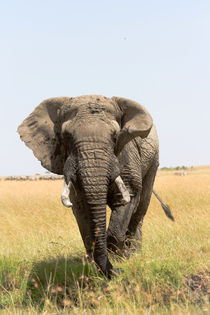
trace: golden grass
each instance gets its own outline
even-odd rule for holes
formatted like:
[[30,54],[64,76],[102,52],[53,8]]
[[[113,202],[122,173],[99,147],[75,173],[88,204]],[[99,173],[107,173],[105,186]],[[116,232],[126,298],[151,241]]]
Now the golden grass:
[[0,221],[1,223],[0,242],[3,254],[13,254],[21,250],[24,256],[32,255],[36,256],[40,248],[47,246],[49,251],[52,248],[59,248],[68,244],[68,250],[73,251],[82,246],[76,222],[71,210],[62,206],[60,199],[60,194],[63,182],[59,181],[39,181],[35,182],[29,181],[1,181],[0,184],[1,197],[0,202]]
[[[3,273],[0,277],[0,295],[4,296],[0,302],[0,310],[2,304],[5,314],[18,314],[42,312],[46,314],[56,314],[70,310],[72,314],[161,314],[170,312],[174,314],[190,314],[205,313],[209,305],[204,294],[198,300],[186,285],[184,278],[193,275],[206,275],[209,270],[210,186],[210,167],[198,167],[184,176],[176,176],[173,171],[160,171],[155,183],[155,188],[165,202],[170,206],[175,219],[174,223],[166,218],[159,203],[153,195],[143,227],[143,249],[128,260],[113,263],[123,268],[125,272],[119,277],[110,281],[105,280],[98,275],[96,271],[88,271],[87,267],[81,260],[85,253],[83,245],[76,222],[71,210],[63,207],[60,201],[60,194],[62,187],[62,181],[42,181],[32,182],[0,181],[0,268]],[[69,269],[74,270],[74,274],[69,273]],[[37,275],[39,280],[34,280]]]

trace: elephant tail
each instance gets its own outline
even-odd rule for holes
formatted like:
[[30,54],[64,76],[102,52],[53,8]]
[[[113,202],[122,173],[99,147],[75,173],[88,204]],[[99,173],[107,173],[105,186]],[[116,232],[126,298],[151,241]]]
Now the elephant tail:
[[165,204],[157,193],[157,192],[153,190],[153,193],[159,201],[166,215],[170,220],[175,221],[175,220],[172,214],[169,206]]

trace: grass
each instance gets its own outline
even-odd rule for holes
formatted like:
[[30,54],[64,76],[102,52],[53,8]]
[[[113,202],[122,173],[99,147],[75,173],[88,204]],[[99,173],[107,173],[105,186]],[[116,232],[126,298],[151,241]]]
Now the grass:
[[176,176],[173,171],[160,171],[155,183],[155,188],[165,202],[169,204],[176,221],[172,222],[166,218],[157,200],[153,196],[143,225],[143,248],[128,260],[112,258],[114,265],[121,268],[125,271],[118,277],[109,281],[98,274],[94,265],[86,261],[84,249],[75,219],[71,211],[61,205],[60,196],[63,181],[46,181],[30,182],[0,181],[0,286],[0,314],[142,314],[207,314],[209,310],[208,291],[209,269],[209,244],[210,174],[210,167],[200,167],[188,172],[187,176]]

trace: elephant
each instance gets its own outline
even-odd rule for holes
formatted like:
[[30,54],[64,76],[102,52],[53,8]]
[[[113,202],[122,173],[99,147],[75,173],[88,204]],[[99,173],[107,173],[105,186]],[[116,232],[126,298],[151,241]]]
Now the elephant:
[[[64,176],[64,185],[61,198],[64,205],[68,207],[72,207],[87,254],[95,263],[100,271],[109,278],[120,271],[111,264],[108,255],[109,251],[116,253],[129,251],[134,243],[141,243],[142,235],[142,223],[150,202],[154,181],[159,163],[159,148],[157,132],[150,114],[145,108],[137,102],[123,97],[107,97],[99,95],[85,95],[77,97],[56,97],[47,99],[40,103],[18,128],[19,136],[33,152],[35,156],[48,171]],[[111,208],[111,214],[108,229],[106,229],[106,209],[107,205]],[[164,209],[166,213],[171,210]]]

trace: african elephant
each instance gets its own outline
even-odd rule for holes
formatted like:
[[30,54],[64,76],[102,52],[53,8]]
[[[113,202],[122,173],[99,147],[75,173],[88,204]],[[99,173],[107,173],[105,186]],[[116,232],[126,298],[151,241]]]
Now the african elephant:
[[[141,240],[142,223],[148,207],[153,189],[153,185],[159,162],[159,149],[157,133],[151,117],[147,110],[141,105],[134,101],[120,97],[109,98],[98,95],[87,95],[73,98],[67,97],[50,98],[44,101],[25,119],[18,129],[21,138],[41,162],[42,166],[54,173],[64,175],[65,182],[62,197],[63,203],[67,206],[71,205],[68,199],[70,195],[72,206],[88,256],[93,258],[102,273],[109,277],[116,271],[110,262],[108,256],[108,250],[117,251],[129,247],[129,239]],[[106,232],[106,207],[107,203],[112,211],[108,229]]]

